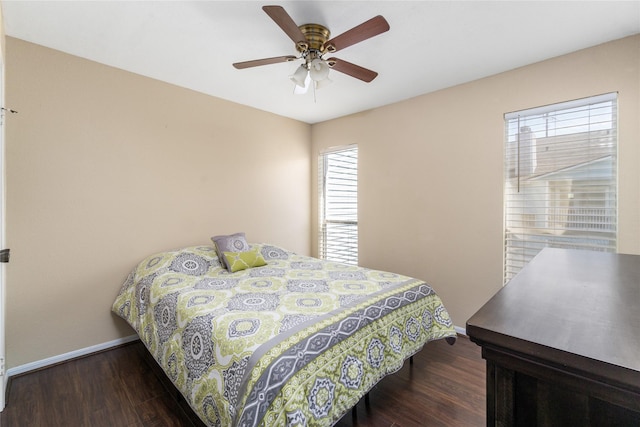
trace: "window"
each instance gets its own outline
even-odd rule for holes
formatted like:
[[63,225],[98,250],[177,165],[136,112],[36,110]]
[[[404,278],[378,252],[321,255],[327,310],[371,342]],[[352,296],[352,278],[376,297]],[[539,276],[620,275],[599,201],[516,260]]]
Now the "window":
[[505,114],[505,174],[504,197],[505,208],[504,235],[505,240],[504,271],[505,282],[509,280],[544,247],[568,248],[615,252],[617,235],[617,93],[598,96],[524,111]]
[[319,237],[319,257],[323,259],[358,265],[358,234],[357,211],[357,168],[358,150],[356,146],[351,146],[324,152],[319,155],[319,192],[320,196],[319,205],[320,212]]

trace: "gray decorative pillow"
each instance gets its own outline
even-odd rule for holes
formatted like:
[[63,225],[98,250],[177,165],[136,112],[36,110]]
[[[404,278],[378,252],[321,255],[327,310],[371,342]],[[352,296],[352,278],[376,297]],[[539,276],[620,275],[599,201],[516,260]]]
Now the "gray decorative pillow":
[[215,236],[211,238],[215,246],[218,257],[224,268],[230,271],[230,266],[223,252],[245,252],[251,249],[246,240],[244,231],[230,235],[225,235]]

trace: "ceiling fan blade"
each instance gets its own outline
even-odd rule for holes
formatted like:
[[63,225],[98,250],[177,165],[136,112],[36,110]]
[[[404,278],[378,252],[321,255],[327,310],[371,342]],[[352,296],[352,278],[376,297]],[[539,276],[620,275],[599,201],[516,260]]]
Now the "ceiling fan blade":
[[324,43],[324,49],[330,52],[335,52],[380,34],[389,30],[390,26],[383,16],[379,15],[351,29]]
[[302,32],[287,12],[281,6],[273,5],[267,5],[262,8],[272,19],[291,39],[294,43],[299,44],[301,43],[306,45],[306,38]]
[[293,60],[299,59],[295,56],[280,56],[278,57],[267,58],[234,63],[233,66],[237,69],[242,69],[259,66],[272,64],[277,63],[295,61]]
[[377,77],[378,73],[374,71],[365,68],[343,60],[336,58],[330,58],[326,60],[330,65],[332,69],[346,74],[353,77],[361,80],[368,83]]

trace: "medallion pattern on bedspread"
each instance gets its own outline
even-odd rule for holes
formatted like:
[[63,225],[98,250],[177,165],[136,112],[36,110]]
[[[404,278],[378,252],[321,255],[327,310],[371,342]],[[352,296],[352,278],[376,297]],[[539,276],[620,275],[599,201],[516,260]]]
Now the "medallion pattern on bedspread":
[[268,265],[230,273],[222,268],[213,247],[192,247],[154,255],[142,261],[127,278],[112,308],[133,327],[156,360],[202,420],[209,426],[332,425],[384,376],[399,369],[406,358],[420,350],[427,341],[456,335],[448,313],[431,287],[421,281],[400,275],[305,257],[271,245],[252,245],[259,248]]

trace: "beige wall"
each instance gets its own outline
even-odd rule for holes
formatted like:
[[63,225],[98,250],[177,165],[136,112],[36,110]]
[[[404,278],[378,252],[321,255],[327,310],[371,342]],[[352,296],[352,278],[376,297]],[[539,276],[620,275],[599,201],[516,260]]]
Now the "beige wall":
[[[615,91],[619,91],[619,252],[640,254],[640,35],[581,51],[480,80],[370,111],[318,124],[312,127],[312,159],[321,149],[335,145],[357,143],[359,148],[359,248],[361,265],[405,274],[423,279],[430,283],[442,297],[456,325],[464,327],[466,320],[502,286],[503,212],[502,204],[503,174],[503,113]],[[317,206],[315,193],[312,198],[312,225],[317,224]],[[312,162],[312,191],[316,191],[317,162]],[[311,246],[316,249],[317,231],[314,227]]]
[[208,242],[211,235],[245,231],[250,241],[269,242],[307,254],[310,247],[309,201],[310,197],[310,129],[309,125],[152,80],[12,38],[7,38],[6,103],[20,113],[6,118],[7,240],[13,254],[7,268],[7,301],[6,324],[7,364],[9,368],[130,335],[134,332],[110,312],[110,307],[127,274],[136,262],[155,251]]

